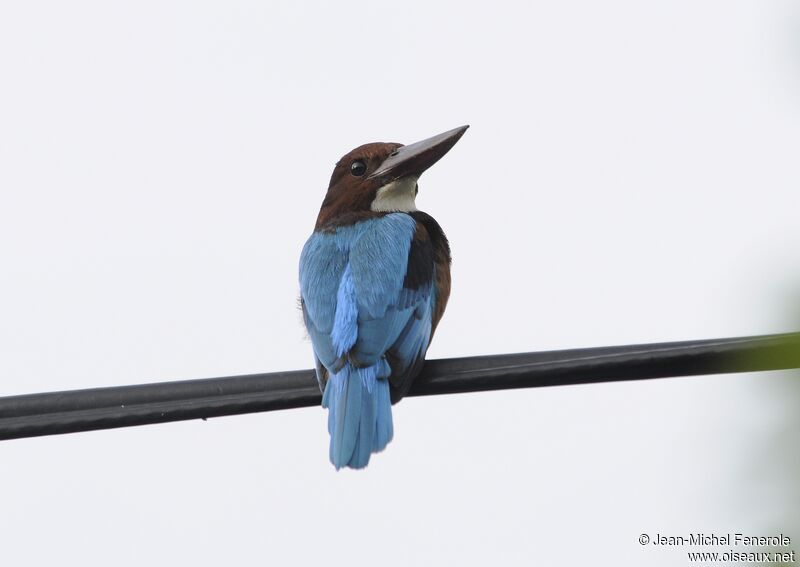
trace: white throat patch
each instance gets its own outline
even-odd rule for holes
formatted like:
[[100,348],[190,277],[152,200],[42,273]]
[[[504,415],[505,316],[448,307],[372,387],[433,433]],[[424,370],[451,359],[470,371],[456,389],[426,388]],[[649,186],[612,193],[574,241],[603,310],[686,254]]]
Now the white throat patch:
[[407,212],[416,211],[415,200],[418,176],[409,176],[391,182],[379,188],[371,206],[371,211],[392,212]]

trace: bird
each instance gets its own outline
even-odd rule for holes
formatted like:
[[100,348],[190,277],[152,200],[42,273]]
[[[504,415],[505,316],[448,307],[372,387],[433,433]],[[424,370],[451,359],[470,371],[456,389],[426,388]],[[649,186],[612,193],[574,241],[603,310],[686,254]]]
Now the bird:
[[435,218],[416,208],[419,177],[454,146],[469,126],[465,125],[409,145],[377,142],[361,145],[343,156],[335,166],[312,233],[302,249],[299,265],[300,302],[304,323],[313,348],[316,375],[322,395],[322,407],[328,409],[329,459],[337,470],[345,467],[359,470],[367,466],[373,453],[381,452],[393,438],[392,406],[403,398],[421,370],[428,347],[446,307],[451,287],[449,240]]

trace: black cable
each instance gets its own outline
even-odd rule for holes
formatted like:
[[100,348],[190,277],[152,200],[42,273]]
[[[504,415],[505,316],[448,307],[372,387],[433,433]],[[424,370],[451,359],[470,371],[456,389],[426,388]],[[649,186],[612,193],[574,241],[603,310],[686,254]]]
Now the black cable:
[[[434,360],[428,361],[408,394],[414,396],[671,377],[694,375],[800,368],[800,333],[777,335],[579,349]],[[303,407],[320,405],[321,396],[312,370],[283,372],[13,396],[0,398],[0,439],[29,437]]]

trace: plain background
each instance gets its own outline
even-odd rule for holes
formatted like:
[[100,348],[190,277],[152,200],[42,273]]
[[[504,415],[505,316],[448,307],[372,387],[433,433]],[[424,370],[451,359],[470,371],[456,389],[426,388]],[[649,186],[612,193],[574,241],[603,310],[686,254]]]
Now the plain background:
[[[437,217],[453,243],[453,295],[428,358],[760,334],[793,330],[800,230],[800,7],[794,1],[586,1],[561,2],[2,2],[0,22],[0,395],[303,368],[313,362],[296,303],[298,255],[311,229],[335,161],[365,141],[412,142],[468,122],[472,127],[451,153],[421,178],[418,206]],[[638,534],[785,533],[799,541],[800,391],[792,373],[763,373],[409,399],[395,408],[396,440],[362,472],[335,472],[327,460],[325,412],[315,408],[0,443],[0,562],[4,565],[407,565],[686,564],[685,549],[638,545]]]

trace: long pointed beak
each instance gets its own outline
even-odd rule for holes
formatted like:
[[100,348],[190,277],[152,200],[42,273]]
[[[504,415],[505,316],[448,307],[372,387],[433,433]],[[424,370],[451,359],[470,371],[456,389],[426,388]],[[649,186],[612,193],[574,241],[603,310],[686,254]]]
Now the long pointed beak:
[[417,177],[434,164],[452,148],[468,128],[468,124],[415,143],[400,147],[387,157],[375,171],[368,178],[384,177],[386,182],[412,175]]

